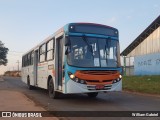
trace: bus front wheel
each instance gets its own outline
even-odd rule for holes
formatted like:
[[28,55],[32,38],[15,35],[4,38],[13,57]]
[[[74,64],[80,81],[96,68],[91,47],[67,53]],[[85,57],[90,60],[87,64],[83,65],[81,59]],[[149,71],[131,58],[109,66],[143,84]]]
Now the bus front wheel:
[[49,97],[53,99],[57,99],[59,95],[59,93],[54,90],[54,88],[53,79],[51,79],[50,78],[48,87]]
[[90,93],[87,93],[90,98],[95,98],[98,94],[98,92],[94,92]]

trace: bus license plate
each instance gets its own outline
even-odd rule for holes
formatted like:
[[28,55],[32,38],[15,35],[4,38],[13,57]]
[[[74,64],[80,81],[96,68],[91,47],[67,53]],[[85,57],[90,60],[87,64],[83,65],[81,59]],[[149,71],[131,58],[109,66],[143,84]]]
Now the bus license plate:
[[104,89],[104,85],[96,85],[96,89],[100,89],[98,90],[103,89]]

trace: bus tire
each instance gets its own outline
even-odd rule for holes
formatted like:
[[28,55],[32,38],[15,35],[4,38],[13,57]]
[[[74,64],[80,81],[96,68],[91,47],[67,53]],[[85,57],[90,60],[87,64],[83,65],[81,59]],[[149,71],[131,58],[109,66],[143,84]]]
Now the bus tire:
[[33,88],[32,84],[31,86],[30,83],[30,77],[28,75],[27,80],[27,85],[29,90],[32,90]]
[[53,99],[57,99],[59,95],[59,93],[54,90],[54,85],[52,77],[49,81],[48,88],[49,97]]
[[98,92],[94,92],[90,93],[86,93],[88,94],[88,97],[93,98],[95,98],[98,94]]

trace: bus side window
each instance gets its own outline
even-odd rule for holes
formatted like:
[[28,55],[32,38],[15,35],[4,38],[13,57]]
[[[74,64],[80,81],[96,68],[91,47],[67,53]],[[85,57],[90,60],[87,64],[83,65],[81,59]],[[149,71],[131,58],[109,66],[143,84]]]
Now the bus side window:
[[40,47],[39,51],[40,49],[39,54],[39,62],[44,62],[45,60],[46,51],[46,47],[44,43],[41,47],[40,45]]
[[34,51],[32,51],[31,54],[31,65],[33,65],[33,63]]
[[53,39],[48,42],[47,43],[46,57],[47,60],[51,60],[54,59],[54,43]]

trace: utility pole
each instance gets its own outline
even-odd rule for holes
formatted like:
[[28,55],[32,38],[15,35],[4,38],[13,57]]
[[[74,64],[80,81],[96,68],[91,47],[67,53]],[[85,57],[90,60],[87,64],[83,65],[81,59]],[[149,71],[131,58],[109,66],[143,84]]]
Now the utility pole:
[[19,71],[19,61],[18,59],[16,63],[18,63],[17,69],[18,67],[18,73]]

